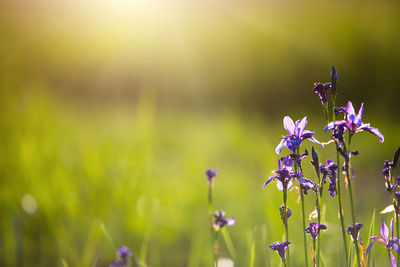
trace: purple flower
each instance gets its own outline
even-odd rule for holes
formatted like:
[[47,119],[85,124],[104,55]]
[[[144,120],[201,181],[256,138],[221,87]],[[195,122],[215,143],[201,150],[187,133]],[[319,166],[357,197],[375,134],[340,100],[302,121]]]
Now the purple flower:
[[335,196],[336,190],[337,169],[337,165],[331,160],[327,160],[327,165],[325,166],[321,163],[319,168],[322,175],[322,182],[325,183],[326,183],[326,178],[328,178],[330,182],[329,188],[328,191],[330,191],[330,195],[333,197]]
[[297,177],[297,178],[300,184],[302,189],[303,189],[304,194],[307,194],[310,189],[314,191],[316,194],[318,191],[318,186],[313,182],[312,181],[301,176]]
[[216,177],[218,173],[217,170],[209,169],[207,169],[206,172],[207,179],[209,183],[212,183],[213,179],[214,178]]
[[353,240],[357,240],[359,237],[359,233],[360,229],[364,226],[363,225],[362,223],[356,223],[355,226],[355,230],[353,224],[352,224],[347,228],[347,232],[350,236],[352,239]]
[[224,211],[220,210],[213,214],[215,220],[213,224],[213,229],[214,227],[215,231],[218,231],[226,225],[230,226],[235,224],[235,220],[233,217],[229,218],[225,218],[225,214],[226,215]]
[[285,262],[285,255],[288,247],[291,243],[288,241],[285,241],[281,242],[275,242],[271,245],[270,246],[271,249],[277,251],[283,262]]
[[309,130],[304,130],[307,124],[307,117],[305,117],[301,120],[302,121],[298,120],[294,123],[292,119],[288,116],[285,116],[283,120],[284,128],[288,131],[289,135],[283,135],[282,138],[283,138],[274,151],[279,155],[283,147],[288,147],[291,151],[295,152],[295,149],[301,144],[303,140],[308,139],[313,142],[323,146],[320,142],[313,137],[314,132],[308,131]]
[[312,238],[315,239],[318,235],[321,229],[322,230],[326,230],[327,228],[327,226],[323,224],[320,224],[316,222],[311,222],[309,225],[309,227],[305,229],[306,234],[307,233],[310,233]]
[[319,161],[318,154],[315,150],[313,146],[312,149],[312,159],[311,163],[314,167],[317,174],[318,177],[320,173],[319,166]]
[[282,191],[286,191],[290,188],[292,184],[292,180],[297,177],[301,176],[302,175],[298,172],[291,172],[293,165],[292,167],[292,162],[291,157],[289,154],[287,157],[283,158],[283,167],[281,164],[282,159],[278,159],[279,170],[273,171],[274,175],[269,177],[269,180],[266,181],[263,187],[264,189],[266,185],[267,185],[273,180],[277,180],[277,186],[278,190]]
[[324,129],[324,131],[331,130],[337,127],[343,127],[343,130],[349,131],[350,135],[354,134],[365,130],[375,135],[379,138],[380,142],[384,142],[384,137],[377,128],[371,127],[369,123],[362,123],[363,106],[363,102],[357,114],[356,115],[352,102],[348,101],[347,107],[342,109],[345,114],[345,119],[341,121],[334,121],[329,123]]
[[289,218],[292,214],[292,212],[288,206],[285,208],[287,208],[287,212],[285,214],[285,209],[283,205],[282,204],[279,208],[281,217],[282,220],[284,225],[287,225],[287,222]]
[[117,253],[116,253],[119,258],[110,264],[109,267],[126,267],[129,261],[129,255],[130,257],[132,253],[130,249],[125,246],[122,246]]
[[389,234],[389,230],[383,218],[382,217],[382,222],[380,230],[381,236],[374,236],[369,238],[373,240],[369,245],[367,249],[366,254],[368,254],[372,247],[374,242],[378,242],[384,245],[388,251],[389,251],[391,260],[392,266],[396,266],[396,262],[391,250],[392,249],[398,253],[400,253],[400,243],[396,236],[393,235],[393,219],[391,220],[390,229],[390,236]]
[[383,176],[384,174],[386,185],[385,183],[386,189],[390,192],[392,190],[393,186],[391,183],[391,176],[393,164],[393,162],[386,160],[385,159],[384,165],[384,169],[382,171]]
[[336,95],[336,89],[338,77],[336,70],[334,65],[332,65],[331,73],[330,77],[331,79],[332,89],[332,93],[335,97]]
[[314,87],[313,89],[316,94],[317,92],[317,94],[320,99],[322,103],[322,105],[326,106],[328,103],[328,95],[329,89],[333,88],[331,83],[326,83],[316,82],[315,84],[314,82]]

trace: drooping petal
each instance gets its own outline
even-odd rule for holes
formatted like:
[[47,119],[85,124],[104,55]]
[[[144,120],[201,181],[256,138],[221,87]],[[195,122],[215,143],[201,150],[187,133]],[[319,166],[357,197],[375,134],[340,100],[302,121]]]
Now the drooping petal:
[[329,123],[325,126],[324,131],[324,132],[328,132],[326,131],[331,130],[334,128],[335,128],[336,124],[335,121],[333,121]]
[[227,221],[227,225],[230,226],[234,225],[235,224],[235,220],[232,216],[231,218],[228,218]]
[[381,143],[385,142],[384,141],[384,137],[380,131],[377,128],[371,127],[363,129],[373,134],[378,137]]
[[308,130],[304,130],[301,136],[302,139],[306,139],[312,137],[312,134],[313,136],[314,132]]
[[295,126],[293,121],[289,116],[285,116],[283,120],[284,127],[289,133],[290,135],[295,134]]
[[297,133],[299,137],[301,137],[306,126],[308,122],[307,119],[307,117],[304,117],[297,126]]
[[368,255],[369,251],[371,250],[374,243],[374,241],[372,241],[368,246],[366,251],[366,255]]
[[283,139],[281,141],[277,146],[275,150],[276,154],[280,154],[280,153],[283,148],[284,147],[288,145],[286,145],[286,141],[287,140]]
[[369,238],[372,239],[375,243],[375,241],[380,243],[386,246],[386,244],[385,240],[381,237],[377,236],[374,236]]
[[323,144],[319,142],[316,138],[312,137],[310,137],[309,140],[314,143],[319,144],[323,149],[324,145]]
[[263,188],[265,188],[275,177],[274,176],[270,176],[268,180],[264,183]]
[[381,235],[385,242],[386,245],[387,243],[388,238],[389,234],[389,231],[387,225],[386,225],[384,220],[382,217],[382,222],[380,230]]
[[390,254],[390,258],[392,266],[393,267],[397,267],[396,262],[396,260],[391,251]]

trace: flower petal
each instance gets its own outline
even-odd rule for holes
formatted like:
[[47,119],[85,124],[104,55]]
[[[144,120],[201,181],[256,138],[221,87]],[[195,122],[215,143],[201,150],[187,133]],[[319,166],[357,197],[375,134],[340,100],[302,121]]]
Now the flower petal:
[[374,240],[373,241],[379,242],[380,243],[386,246],[386,244],[385,240],[381,237],[377,236],[374,236],[369,238]]
[[386,245],[388,239],[389,233],[389,231],[387,225],[386,225],[384,220],[382,217],[382,222],[380,230],[381,235],[385,242]]
[[368,255],[369,251],[371,250],[374,243],[374,241],[372,241],[368,246],[366,251],[366,255]]
[[263,188],[265,188],[274,178],[274,176],[270,176],[268,180],[264,183]]
[[299,137],[301,137],[306,126],[308,122],[307,119],[307,117],[304,117],[300,122],[297,127],[297,133]]
[[367,128],[365,128],[365,130],[373,134],[378,137],[381,143],[385,142],[384,141],[384,137],[380,131],[377,128],[371,127]]
[[336,127],[335,121],[333,121],[329,123],[325,126],[324,131],[325,132],[329,131],[327,130],[331,130]]
[[275,150],[276,154],[280,154],[280,153],[283,148],[284,147],[288,145],[286,145],[286,141],[287,140],[283,139],[281,141],[277,146]]
[[395,258],[392,253],[391,251],[390,253],[390,258],[392,266],[393,267],[397,267]]
[[282,181],[281,183],[278,179],[276,185],[278,190],[283,192],[283,186]]
[[295,126],[293,121],[289,116],[285,116],[283,120],[283,123],[284,127],[291,135],[294,134],[295,130]]
[[363,109],[364,103],[362,103],[359,110],[357,115],[357,119],[358,121],[362,121],[363,110],[364,108]]
[[355,116],[355,111],[353,105],[351,101],[348,101],[346,110],[347,116],[348,119],[351,115],[353,115]]
[[293,165],[292,160],[290,155],[289,155],[285,157],[283,161],[283,168],[289,171],[292,169]]
[[235,224],[235,220],[232,216],[231,218],[228,218],[227,221],[227,225],[230,226]]
[[313,137],[310,137],[309,140],[314,143],[319,144],[323,149],[324,145],[323,144],[318,141],[318,140]]

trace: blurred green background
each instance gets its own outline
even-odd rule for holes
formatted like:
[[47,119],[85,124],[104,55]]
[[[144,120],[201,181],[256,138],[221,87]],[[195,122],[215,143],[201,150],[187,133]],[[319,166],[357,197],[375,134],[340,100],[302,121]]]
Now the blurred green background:
[[[397,1],[207,1],[160,0],[16,1],[3,0],[0,6],[0,266],[109,266],[119,246],[128,245],[138,259],[149,266],[211,266],[209,226],[208,222],[206,168],[216,168],[220,172],[215,181],[215,208],[226,210],[228,216],[234,216],[237,222],[229,231],[238,256],[235,266],[249,266],[252,242],[255,242],[255,266],[277,266],[280,258],[266,246],[283,238],[284,228],[279,217],[281,194],[273,184],[263,191],[262,185],[276,165],[278,157],[273,151],[284,133],[281,121],[286,114],[297,120],[308,115],[308,129],[315,131],[319,140],[327,141],[330,136],[322,131],[325,124],[320,103],[312,89],[314,81],[328,82],[332,63],[339,72],[338,105],[345,105],[349,98],[357,107],[365,101],[364,120],[379,128],[385,136],[384,144],[368,133],[357,134],[353,145],[361,154],[354,159],[357,220],[365,223],[361,238],[366,242],[373,209],[378,212],[390,203],[380,173],[385,159],[390,159],[399,145],[399,115],[400,5]],[[337,258],[342,257],[340,231],[337,217],[336,200],[325,195],[327,230],[323,236],[322,252],[325,266],[338,266]],[[292,263],[303,265],[301,214],[296,192],[290,192],[288,201],[293,213],[290,225]],[[387,263],[384,247],[377,245],[373,250],[376,263]],[[322,162],[335,156],[334,147],[318,148]],[[316,179],[306,158],[305,177]],[[308,195],[306,213],[313,211],[314,197]],[[221,257],[232,257],[221,241]],[[349,206],[345,204],[346,224],[350,224]],[[304,148],[311,149],[311,142],[305,141]],[[377,229],[382,215],[376,215]]]

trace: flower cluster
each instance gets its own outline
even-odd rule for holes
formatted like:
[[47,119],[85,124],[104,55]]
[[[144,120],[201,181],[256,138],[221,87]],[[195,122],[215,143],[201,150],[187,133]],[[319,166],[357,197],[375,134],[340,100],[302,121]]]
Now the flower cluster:
[[270,248],[273,250],[277,251],[277,252],[281,258],[284,263],[286,260],[286,252],[288,248],[288,246],[292,243],[288,241],[279,242],[277,241],[270,245]]
[[226,213],[223,211],[221,210],[213,214],[214,219],[213,228],[216,230],[214,231],[218,231],[221,229],[226,225],[230,226],[235,224],[235,220],[233,217],[227,218],[225,218]]
[[311,222],[307,228],[306,227],[305,232],[310,234],[313,239],[316,239],[321,230],[326,230],[327,228],[327,226],[326,225],[315,222]]
[[122,246],[118,251],[116,254],[117,254],[118,259],[117,259],[108,266],[110,267],[124,267],[128,266],[129,260],[129,258],[132,254],[131,250],[125,246]]

